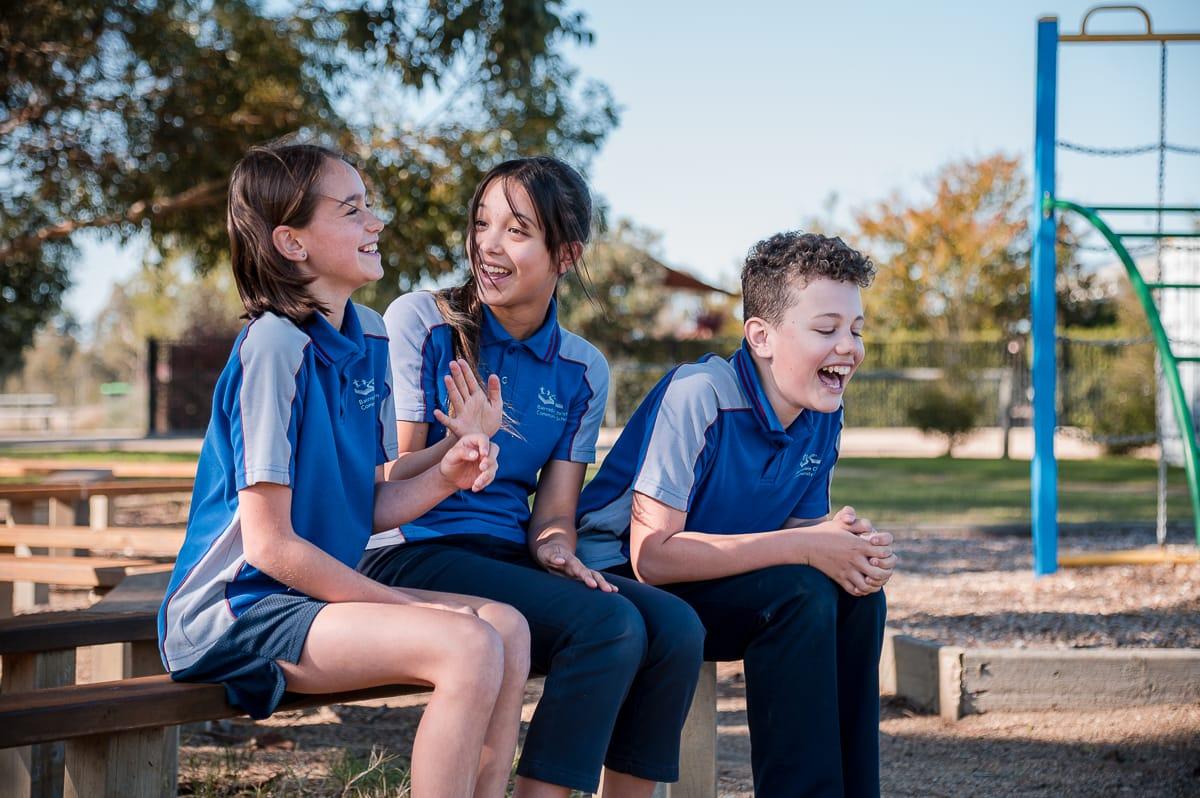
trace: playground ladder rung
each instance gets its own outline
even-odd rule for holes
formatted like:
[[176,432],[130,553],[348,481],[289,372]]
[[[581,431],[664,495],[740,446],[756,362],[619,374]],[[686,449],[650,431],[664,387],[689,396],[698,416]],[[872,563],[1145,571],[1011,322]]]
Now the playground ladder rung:
[[1152,290],[1165,289],[1200,289],[1200,283],[1185,283],[1163,282],[1146,282],[1147,287]]
[[1200,362],[1200,356],[1181,356],[1177,355],[1173,358],[1179,362]]
[[1156,239],[1171,238],[1200,238],[1200,232],[1190,231],[1168,231],[1160,233],[1149,231],[1130,231],[1126,232],[1113,232],[1118,238],[1152,238]]

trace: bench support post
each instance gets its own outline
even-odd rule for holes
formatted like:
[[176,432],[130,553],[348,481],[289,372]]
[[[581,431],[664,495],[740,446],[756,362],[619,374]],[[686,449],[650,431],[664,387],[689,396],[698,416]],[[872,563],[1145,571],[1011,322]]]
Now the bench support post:
[[[0,794],[17,798],[50,798],[63,794],[64,743],[44,743],[36,745],[0,750]],[[75,650],[67,649],[23,655],[8,655],[4,657],[2,680],[0,690],[5,694],[29,692],[33,690],[70,685],[75,681]]]
[[680,780],[674,784],[659,784],[654,793],[654,798],[716,798],[717,790],[716,746],[717,740],[716,687],[716,663],[704,662],[701,667],[696,691],[681,736],[680,765]]
[[176,763],[165,761],[164,736],[178,737],[177,726],[169,729],[148,729],[80,737],[66,742],[64,792],[65,798],[88,798],[92,796],[111,795],[126,798],[163,798],[176,795]]
[[[9,617],[20,611],[27,611],[39,605],[49,604],[49,585],[32,582],[11,582],[5,590],[10,594],[4,598],[8,600],[0,599],[0,604],[8,604],[8,613],[4,617]],[[9,516],[14,524],[35,524],[35,509],[33,500],[10,500]],[[16,546],[15,553],[20,556],[29,556],[34,553],[45,554],[46,549],[35,549],[25,546]]]

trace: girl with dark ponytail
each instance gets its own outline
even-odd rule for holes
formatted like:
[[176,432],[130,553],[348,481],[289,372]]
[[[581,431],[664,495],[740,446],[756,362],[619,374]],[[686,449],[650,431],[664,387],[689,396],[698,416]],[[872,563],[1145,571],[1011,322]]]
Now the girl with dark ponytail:
[[487,172],[470,201],[467,238],[469,274],[463,285],[435,293],[417,292],[396,299],[384,316],[389,335],[400,457],[389,472],[394,479],[424,470],[463,436],[489,435],[500,448],[497,476],[482,492],[458,492],[395,533],[375,536],[359,568],[385,584],[471,594],[514,605],[530,622],[532,668],[547,675],[544,692],[529,727],[517,773],[516,798],[566,797],[571,789],[594,793],[604,767],[606,796],[650,796],[656,783],[678,779],[679,736],[701,664],[703,630],[693,610],[674,596],[638,582],[588,569],[576,556],[575,508],[588,464],[593,462],[610,379],[607,364],[595,347],[557,324],[557,283],[569,270],[581,268],[591,226],[592,204],[586,184],[576,171],[558,159],[543,156],[506,161]]

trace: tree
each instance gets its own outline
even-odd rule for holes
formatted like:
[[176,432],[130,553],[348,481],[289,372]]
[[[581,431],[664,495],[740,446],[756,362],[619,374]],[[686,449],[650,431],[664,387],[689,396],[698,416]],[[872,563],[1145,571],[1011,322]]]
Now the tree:
[[[943,337],[981,331],[1018,332],[1029,316],[1028,290],[1031,243],[1028,220],[1030,211],[1028,183],[1020,159],[997,154],[977,161],[966,160],[947,164],[930,180],[931,198],[907,204],[898,194],[855,215],[859,242],[881,265],[874,286],[865,294],[873,329],[920,331]],[[1059,227],[1059,309],[1086,320],[1096,314],[1088,304],[1103,301],[1092,293],[1090,279],[1075,258],[1075,235],[1064,223]]]
[[617,121],[614,106],[603,85],[574,86],[575,73],[558,53],[565,42],[590,43],[582,15],[566,11],[563,0],[397,0],[326,3],[302,0],[283,13],[267,13],[257,0],[146,0],[90,4],[31,0],[0,7],[0,237],[0,292],[6,306],[0,325],[0,374],[13,370],[37,327],[54,313],[68,283],[74,233],[89,228],[124,239],[143,233],[161,251],[188,253],[202,272],[221,262],[226,249],[223,210],[228,171],[247,146],[294,133],[332,143],[358,162],[382,209],[396,215],[380,242],[388,275],[367,298],[380,305],[421,277],[443,273],[460,257],[466,202],[480,173],[501,158],[537,151],[550,151],[582,165]]
[[585,256],[584,274],[572,273],[560,283],[558,298],[560,320],[563,326],[597,345],[610,358],[626,354],[631,343],[653,335],[655,321],[662,307],[664,266],[651,254],[659,249],[659,235],[623,219],[610,230],[599,236]]

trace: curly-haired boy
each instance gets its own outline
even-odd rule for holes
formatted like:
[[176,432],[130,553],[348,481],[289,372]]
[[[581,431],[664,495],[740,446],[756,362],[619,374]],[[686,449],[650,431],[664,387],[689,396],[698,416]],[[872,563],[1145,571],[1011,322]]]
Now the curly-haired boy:
[[862,289],[874,276],[872,261],[837,238],[787,231],[753,246],[742,270],[745,339],[729,360],[712,355],[674,369],[647,395],[580,499],[578,553],[589,566],[631,575],[681,596],[696,610],[707,630],[705,658],[720,661],[744,660],[755,789],[757,797],[812,795],[878,796],[878,661],[886,612],[883,588],[895,566],[891,534],[878,532],[848,506],[830,517],[829,489],[842,426],[844,389],[864,358]]

